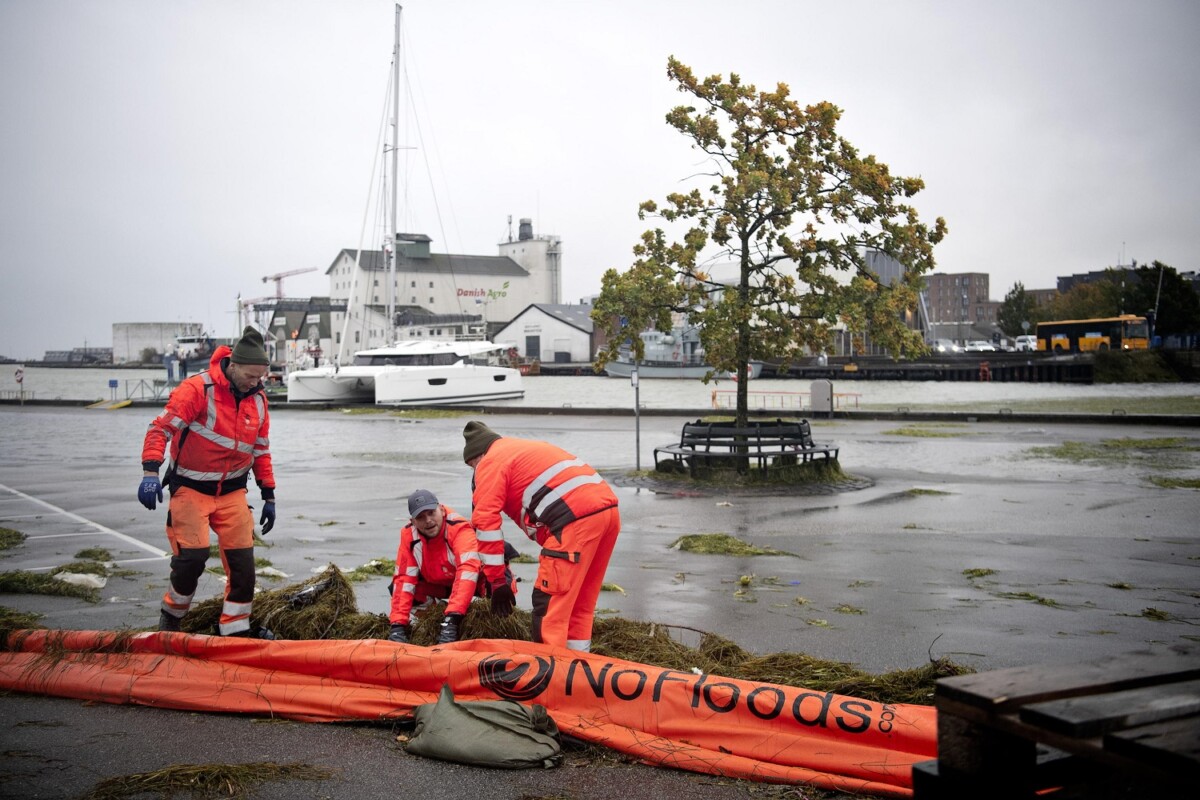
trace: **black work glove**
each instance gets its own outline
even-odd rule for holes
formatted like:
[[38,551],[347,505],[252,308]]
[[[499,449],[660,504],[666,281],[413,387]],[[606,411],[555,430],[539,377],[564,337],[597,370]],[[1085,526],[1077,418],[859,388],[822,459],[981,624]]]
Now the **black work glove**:
[[156,504],[163,501],[163,492],[160,480],[157,475],[148,475],[143,477],[138,490],[138,499],[147,509],[152,510],[156,509]]
[[265,500],[263,506],[262,513],[259,522],[261,529],[261,535],[266,536],[272,529],[275,523],[276,517],[275,500]]
[[387,638],[389,642],[402,643],[410,643],[408,627],[401,624],[392,624],[390,628],[390,632]]
[[456,642],[459,637],[459,625],[462,618],[462,614],[447,614],[442,621],[440,631],[436,640],[436,644],[444,644]]
[[492,588],[491,601],[491,610],[493,614],[499,617],[507,617],[512,613],[515,603],[515,597],[510,585],[506,584],[501,584]]

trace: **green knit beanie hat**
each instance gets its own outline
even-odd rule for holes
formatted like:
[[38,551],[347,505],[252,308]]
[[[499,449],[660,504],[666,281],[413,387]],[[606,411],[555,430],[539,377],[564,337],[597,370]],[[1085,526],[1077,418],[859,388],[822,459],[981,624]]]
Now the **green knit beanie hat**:
[[486,453],[491,444],[502,437],[485,424],[474,420],[467,423],[463,432],[465,443],[463,454],[464,462],[468,463],[477,457]]
[[265,351],[263,336],[251,326],[246,326],[242,336],[233,347],[231,358],[232,363],[246,365],[269,365],[270,362]]

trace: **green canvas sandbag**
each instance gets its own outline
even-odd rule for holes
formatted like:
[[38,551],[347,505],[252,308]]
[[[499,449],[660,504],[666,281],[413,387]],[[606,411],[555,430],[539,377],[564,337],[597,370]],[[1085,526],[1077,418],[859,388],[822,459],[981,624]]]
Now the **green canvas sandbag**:
[[562,759],[558,727],[543,705],[526,706],[510,700],[456,702],[448,683],[441,690],[438,701],[417,706],[414,710],[415,730],[406,747],[407,752],[426,757],[477,766],[511,769],[558,766]]

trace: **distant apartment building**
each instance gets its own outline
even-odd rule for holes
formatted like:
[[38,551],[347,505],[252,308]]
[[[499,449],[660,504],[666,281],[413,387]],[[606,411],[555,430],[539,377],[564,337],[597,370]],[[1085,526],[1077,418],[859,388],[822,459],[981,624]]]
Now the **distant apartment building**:
[[976,326],[980,329],[987,329],[996,324],[996,312],[1000,310],[1001,303],[990,299],[990,278],[987,272],[933,272],[925,276],[925,310],[931,325],[951,323]]

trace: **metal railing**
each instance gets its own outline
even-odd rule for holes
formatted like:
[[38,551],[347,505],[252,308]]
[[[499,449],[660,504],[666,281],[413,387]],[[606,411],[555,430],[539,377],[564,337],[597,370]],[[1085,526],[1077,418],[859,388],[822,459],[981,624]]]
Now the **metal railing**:
[[[798,411],[804,408],[812,408],[811,400],[805,400],[811,393],[807,392],[768,391],[747,391],[748,410],[787,410]],[[737,390],[713,389],[711,401],[713,409],[736,409],[737,397]],[[838,409],[852,402],[855,409],[859,407],[860,393],[833,393],[834,408]]]

